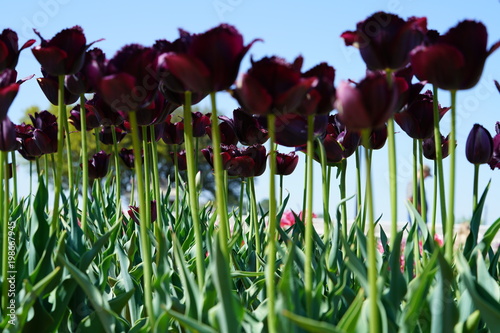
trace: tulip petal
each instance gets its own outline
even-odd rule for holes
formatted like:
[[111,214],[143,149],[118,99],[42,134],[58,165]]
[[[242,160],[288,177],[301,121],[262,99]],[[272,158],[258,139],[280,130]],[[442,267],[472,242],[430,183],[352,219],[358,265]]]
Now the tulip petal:
[[338,111],[340,121],[349,129],[361,129],[369,127],[371,123],[364,105],[363,105],[361,93],[347,82],[343,81],[338,85],[336,96],[336,102],[335,104]]
[[[292,112],[303,102],[305,97],[307,93],[313,86],[317,84],[318,80],[316,77],[311,77],[302,79],[299,84],[293,86],[293,87],[282,94],[278,95],[275,99],[275,105],[280,109],[278,110],[285,113],[288,112]],[[319,101],[319,95],[318,98],[315,98],[313,104],[316,104],[316,106]],[[315,109],[315,105],[314,105],[313,109]]]
[[266,90],[255,78],[247,74],[243,75],[241,86],[236,90],[236,95],[238,99],[242,104],[243,108],[253,113],[251,114],[264,115],[268,111],[271,106],[272,102],[272,98]]
[[210,72],[207,68],[201,61],[194,57],[186,54],[168,53],[165,58],[169,71],[183,83],[186,89],[195,92],[206,93],[210,92]]
[[64,63],[68,55],[65,51],[57,47],[41,47],[39,46],[32,49],[32,51],[36,59],[42,64],[44,69],[51,75],[55,76],[68,74],[66,72]]

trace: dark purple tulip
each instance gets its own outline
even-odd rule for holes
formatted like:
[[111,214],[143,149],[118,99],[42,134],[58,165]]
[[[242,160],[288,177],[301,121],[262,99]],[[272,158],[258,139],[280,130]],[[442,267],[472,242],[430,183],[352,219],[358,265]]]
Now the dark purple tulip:
[[346,31],[341,36],[344,40],[347,46],[353,45],[359,49],[362,57],[369,70],[396,70],[404,67],[409,63],[411,50],[422,43],[427,32],[427,21],[425,17],[421,18],[411,17],[406,21],[396,15],[382,12],[377,12],[365,20],[358,23],[355,31]]
[[293,64],[289,64],[283,59],[276,57],[266,57],[256,62],[252,61],[252,66],[242,78],[234,92],[234,96],[242,106],[244,111],[253,114],[260,115],[275,114],[280,115],[285,113],[296,112],[298,107],[302,104],[307,93],[318,81],[318,77],[303,77],[301,71],[303,57],[298,57]]
[[400,79],[400,89],[399,93],[398,100],[395,107],[395,111],[398,112],[417,99],[426,83],[425,81],[421,82],[413,83],[414,74],[411,65],[395,72],[395,77],[402,79],[406,82],[405,86]]
[[96,92],[96,87],[102,76],[102,74],[105,69],[105,56],[101,49],[95,48],[85,53],[85,59],[82,68],[77,73],[65,76],[65,87],[73,94],[80,95],[86,93],[91,93]]
[[[437,156],[436,155],[435,142],[435,138],[433,135],[431,138],[423,140],[422,144],[423,150],[423,155],[428,159],[432,160],[436,160]],[[449,154],[449,136],[444,137],[441,134],[442,159],[446,158]]]
[[[358,131],[347,130],[345,126],[339,121],[337,114],[328,116],[328,122],[324,136],[321,139],[326,155],[326,161],[328,165],[334,165],[340,162],[344,159],[352,155],[356,150],[360,143],[360,135]],[[320,162],[320,153],[316,146],[314,158]]]
[[287,154],[283,153],[276,152],[276,174],[279,175],[285,176],[286,175],[290,175],[295,169],[298,163],[299,158],[300,157],[294,153],[296,152],[291,152]]
[[497,122],[495,126],[496,134],[494,138],[493,139],[493,152],[492,157],[489,162],[488,162],[492,170],[496,168],[500,169],[500,122]]
[[[164,122],[168,115],[172,113],[179,105],[168,102],[162,94],[156,94],[154,100],[146,107],[137,109],[136,111],[137,121],[139,126],[146,126],[159,124]],[[119,111],[124,119],[128,119],[127,112]]]
[[168,144],[181,145],[184,141],[184,123],[182,122],[171,123],[171,115],[169,115],[165,121],[164,125],[164,129],[162,138],[165,143]]
[[5,152],[9,151],[13,151],[19,148],[19,143],[16,139],[16,127],[10,120],[7,116],[0,122],[0,150]]
[[19,152],[25,159],[30,160],[35,160],[37,157],[43,155],[40,149],[36,143],[33,136],[34,128],[33,126],[28,124],[23,123],[16,126],[16,135],[17,139],[20,143]]
[[[89,131],[100,126],[99,122],[94,112],[94,108],[85,103],[86,127],[86,131]],[[76,105],[70,112],[69,121],[75,128],[79,133],[81,130],[81,120],[80,105]]]
[[32,78],[32,76],[27,78],[16,81],[17,77],[17,72],[12,69],[6,69],[0,73],[0,120],[2,120],[6,117],[8,110],[17,94],[19,89],[20,84],[21,84],[27,80]]
[[[37,81],[44,94],[50,103],[57,106],[59,101],[58,100],[59,87],[58,78],[50,75],[42,69],[42,73],[44,77],[42,78],[37,78]],[[73,94],[64,86],[64,101],[65,105],[73,104],[79,99],[79,95]]]
[[16,33],[10,29],[4,29],[0,37],[0,72],[6,69],[15,69],[16,65],[17,65],[19,56],[21,51],[29,47],[35,43],[35,39],[31,39],[24,43],[22,47],[19,50],[18,41],[18,37]]
[[[220,139],[222,144],[229,145],[237,145],[238,143],[238,137],[237,137],[233,126],[230,125],[228,121],[233,121],[228,118],[223,116],[222,117],[218,117],[223,120],[222,122],[218,124],[218,126],[220,134]],[[211,125],[206,127],[206,132],[210,139],[212,139],[212,132]]]
[[[106,145],[113,145],[112,127],[105,127],[104,125],[99,133],[99,138],[100,142]],[[114,126],[117,143],[118,143],[126,136],[127,132],[127,131],[120,127],[115,127]]]
[[45,40],[38,31],[34,30],[41,40],[41,45],[34,47],[32,51],[35,57],[42,66],[50,75],[55,76],[73,74],[80,70],[84,62],[85,56],[85,52],[93,43],[87,45],[85,36],[81,27],[75,26],[71,28],[63,30],[57,34],[50,40]]
[[[139,207],[135,206],[129,206],[128,214],[131,219],[137,224],[139,225],[140,223],[138,216],[139,218]],[[151,213],[151,222],[152,222],[156,221],[157,217],[157,210],[156,201],[152,200],[150,205]]]
[[394,78],[394,83],[392,87],[388,86],[387,78],[384,74],[378,73],[371,73],[358,84],[353,85],[345,81],[341,82],[337,89],[337,94],[336,107],[339,112],[339,118],[346,127],[353,130],[372,129],[383,127],[387,120],[393,115],[398,97],[398,93],[402,87],[406,86],[406,82],[400,78]]
[[369,144],[368,148],[362,141],[361,143],[365,148],[377,150],[377,149],[381,149],[385,144],[388,135],[387,126],[385,126],[380,128],[374,129],[372,130],[369,137]]
[[193,112],[192,115],[193,137],[201,137],[205,135],[206,133],[206,127],[210,126],[211,125],[210,114],[203,114],[200,112]]
[[254,117],[244,112],[241,108],[238,108],[233,111],[233,119],[224,116],[218,117],[229,124],[233,129],[240,143],[244,145],[249,146],[256,144],[263,144],[269,139],[267,128],[266,130],[265,126],[267,122],[265,117]]
[[94,97],[86,102],[86,107],[92,109],[96,116],[101,126],[112,126],[110,125],[118,126],[124,123],[124,119],[120,113],[113,109],[97,94],[95,94]]
[[[277,115],[275,123],[276,137],[276,143],[289,147],[299,147],[307,144],[307,133],[308,129],[307,122],[307,116],[294,113],[286,113],[288,114]],[[314,137],[320,137],[325,131],[328,120],[328,115],[324,114],[314,116]]]
[[154,99],[158,89],[158,78],[156,73],[157,67],[157,56],[156,51],[151,48],[142,46],[137,44],[132,44],[124,47],[107,63],[106,70],[98,86],[97,90],[99,94],[113,109],[127,112],[136,111],[142,108],[146,108]]
[[[421,94],[404,110],[394,115],[394,119],[398,124],[411,138],[418,139],[427,139],[433,136],[434,127],[433,108],[433,97],[432,92],[428,90],[425,94]],[[441,119],[450,108],[448,107],[441,107],[439,104],[439,118]]]
[[43,111],[30,116],[34,127],[33,134],[33,139],[36,144],[40,150],[42,154],[49,154],[57,152],[58,138],[58,127],[57,120],[56,116],[47,111]]
[[118,154],[121,159],[125,165],[128,169],[134,169],[134,158],[133,149],[130,149],[122,148]]
[[301,75],[305,78],[317,78],[318,80],[317,84],[311,89],[299,108],[298,112],[301,114],[326,114],[333,110],[334,106],[336,91],[334,85],[335,73],[335,69],[326,63],[321,63]]
[[88,167],[89,177],[91,180],[98,179],[105,177],[108,171],[109,164],[110,154],[106,154],[102,149],[101,151],[93,155],[92,159],[88,160]]
[[482,126],[478,124],[475,124],[470,132],[466,142],[466,148],[465,150],[467,159],[470,163],[475,164],[481,164],[488,163],[492,157],[493,151],[493,141],[491,135],[487,129]]
[[175,158],[174,154],[178,155],[177,156],[177,166],[179,171],[183,171],[187,170],[187,162],[186,151],[184,150],[180,150],[182,151],[174,152],[169,152],[169,155],[174,164],[175,162]]
[[487,51],[487,31],[485,26],[480,22],[465,20],[452,28],[444,35],[437,37],[435,41],[429,45],[425,46],[420,46],[412,51],[411,62],[417,77],[422,80],[426,80],[431,83],[442,89],[449,90],[462,90],[474,87],[480,79],[486,58],[500,46],[500,42],[497,42]]
[[265,147],[261,145],[254,145],[241,149],[235,148],[231,154],[231,158],[227,161],[223,158],[225,162],[224,167],[228,172],[229,176],[241,177],[243,178],[260,176],[265,172],[267,156]]
[[161,60],[168,71],[176,80],[175,84],[169,84],[171,80],[165,80],[170,90],[178,91],[179,82],[186,92],[186,90],[203,94],[229,89],[234,82],[238,73],[241,61],[251,46],[256,40],[245,46],[243,44],[243,38],[239,32],[232,26],[226,24],[222,24],[204,33],[191,35],[184,31],[180,31],[181,38],[176,43],[181,43],[182,47],[175,51],[163,54]]

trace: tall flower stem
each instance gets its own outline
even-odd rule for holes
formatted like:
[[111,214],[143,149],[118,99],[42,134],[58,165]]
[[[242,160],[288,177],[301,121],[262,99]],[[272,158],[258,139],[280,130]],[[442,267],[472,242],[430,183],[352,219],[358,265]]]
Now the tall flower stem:
[[[154,225],[154,233],[157,240],[158,248],[156,253],[161,253],[161,228],[163,227],[162,210],[162,204],[160,188],[160,184],[159,171],[157,141],[156,143],[154,127],[155,126],[151,125],[149,127],[151,138],[152,138],[151,145],[152,164],[154,191],[153,196],[155,201],[156,207],[156,222]],[[156,264],[159,265],[160,257],[161,256],[157,255]]]
[[13,188],[13,192],[12,201],[13,207],[16,207],[18,202],[17,177],[17,171],[16,156],[16,152],[12,150],[11,154],[12,168]]
[[[444,183],[443,166],[442,162],[443,158],[442,151],[441,134],[439,126],[439,122],[440,118],[438,104],[438,89],[434,84],[433,89],[433,110],[434,132],[435,145],[436,157],[436,166],[438,175],[439,189],[440,202],[441,214],[441,222],[443,226],[443,232],[446,233],[446,224],[445,224],[447,220],[445,192]],[[455,144],[453,142],[452,146]]]
[[116,213],[115,211],[116,223],[121,217],[121,175],[119,165],[119,160],[117,139],[116,135],[115,126],[112,126],[111,128],[113,144],[113,152],[114,158],[115,170],[116,194],[115,192],[116,200]]
[[[355,152],[356,168],[356,199],[357,203],[356,210],[356,214],[360,214],[362,209],[362,200],[361,169],[361,163],[360,152],[361,146],[358,146],[358,147]],[[364,233],[364,222],[362,222],[362,226],[363,226],[362,230]],[[346,235],[343,236],[346,237]]]
[[474,173],[473,192],[473,203],[472,201],[473,207],[473,211],[476,209],[478,201],[478,187],[479,169],[480,164],[474,164]]
[[[341,171],[339,188],[340,192],[341,200],[345,200],[346,196],[346,179],[347,163],[347,159],[343,159],[341,163]],[[344,201],[341,206],[341,213],[342,233],[344,238],[346,241],[348,236],[347,215],[347,203]]]
[[434,239],[436,232],[436,225],[437,205],[438,184],[438,181],[437,162],[435,161],[434,160],[434,164],[433,195],[433,203],[432,218],[431,231],[433,238]]
[[306,301],[306,311],[309,317],[312,315],[313,273],[312,261],[313,253],[313,223],[312,218],[313,196],[313,168],[314,140],[313,136],[314,132],[314,115],[308,115],[307,150],[306,160],[307,168],[306,180],[307,178],[306,190],[307,188],[306,197],[305,224],[305,259],[304,278]]
[[276,231],[277,227],[276,210],[276,193],[275,189],[276,159],[275,142],[276,138],[275,134],[275,115],[270,113],[267,117],[268,123],[268,130],[270,143],[269,162],[270,173],[269,190],[269,227],[268,234],[267,255],[266,278],[266,286],[268,301],[268,331],[271,333],[277,333],[277,322],[275,304],[275,293],[276,249]]
[[450,143],[449,148],[450,156],[450,175],[448,199],[449,199],[447,220],[446,221],[445,250],[445,256],[450,263],[453,258],[453,247],[454,243],[453,240],[455,216],[454,214],[455,206],[455,181],[456,159],[455,153],[456,131],[456,90],[451,90],[451,122]]
[[67,123],[66,112],[66,107],[64,101],[64,75],[58,75],[58,85],[59,89],[58,94],[58,118],[57,151],[57,164],[54,181],[55,192],[54,197],[54,202],[52,211],[51,234],[58,233],[59,229],[59,205],[62,188],[63,158],[64,135],[66,126],[63,123]]
[[175,218],[176,224],[179,220],[179,200],[180,188],[181,188],[179,183],[180,181],[179,176],[178,161],[178,157],[177,153],[178,149],[177,145],[173,145],[174,159],[174,171],[175,191],[175,199],[174,203],[175,211]]
[[[369,322],[370,332],[379,332],[379,321],[377,282],[376,247],[374,215],[372,191],[371,175],[370,158],[369,149],[365,149],[366,173],[366,205],[368,222],[367,241],[368,267],[368,278],[369,288],[368,292],[370,320]],[[369,146],[369,140],[370,130],[362,130],[362,139],[366,146]]]
[[228,252],[227,245],[229,237],[229,231],[228,214],[226,196],[225,192],[227,188],[224,181],[224,173],[221,154],[221,144],[220,133],[218,123],[218,117],[217,113],[215,93],[214,92],[210,94],[212,107],[211,120],[213,151],[213,159],[215,179],[217,214],[219,219],[220,227],[219,235],[222,252],[227,260],[228,256]]
[[[204,261],[203,242],[201,230],[201,226],[199,216],[199,200],[197,194],[196,183],[195,179],[197,167],[195,163],[195,154],[193,142],[193,132],[191,106],[191,97],[192,95],[190,91],[185,91],[184,118],[184,135],[186,155],[187,167],[188,187],[189,201],[195,237],[196,247],[196,260],[197,280],[200,291],[203,286],[204,280]],[[227,240],[222,245],[227,244]],[[178,188],[177,183],[175,188]]]
[[413,169],[412,176],[413,174],[412,185],[412,202],[413,206],[417,211],[418,209],[418,170],[417,163],[418,165],[417,148],[417,139],[413,139]]
[[82,208],[80,220],[83,233],[86,234],[88,225],[87,224],[88,195],[88,189],[89,177],[87,157],[88,157],[87,135],[86,130],[87,126],[86,121],[86,117],[85,98],[84,94],[80,94],[80,114],[81,138],[81,142],[82,170]]
[[387,123],[388,139],[389,161],[389,171],[390,189],[391,211],[391,240],[390,242],[392,250],[394,247],[394,243],[398,229],[397,220],[397,172],[396,155],[395,134],[394,123],[394,119],[392,116]]
[[139,128],[137,122],[137,117],[135,111],[129,113],[129,118],[132,131],[132,137],[134,157],[134,167],[137,179],[137,188],[139,205],[140,229],[140,239],[142,252],[143,266],[144,295],[144,299],[147,315],[149,319],[150,327],[154,328],[155,317],[153,312],[152,293],[152,270],[151,249],[151,245],[149,237],[146,218],[145,191],[144,177],[143,174],[141,152],[141,144],[139,138]]
[[254,177],[248,178],[250,189],[250,209],[251,223],[253,230],[253,234],[255,239],[255,243],[256,265],[256,272],[260,271],[260,262],[259,258],[261,255],[261,242],[258,223],[258,214],[256,198],[255,192],[255,188]]
[[318,145],[320,153],[320,161],[322,173],[322,186],[323,208],[324,230],[324,237],[326,240],[330,233],[331,221],[328,206],[329,208],[329,185],[330,185],[328,177],[326,154],[324,146],[320,140],[317,140]]
[[419,149],[418,150],[419,166],[420,188],[419,186],[420,193],[421,211],[421,215],[425,222],[427,223],[427,203],[425,189],[425,177],[424,173],[423,154],[422,141],[420,138],[418,141],[418,145]]
[[142,138],[144,157],[144,180],[147,187],[145,190],[145,204],[146,214],[147,228],[150,229],[151,225],[151,208],[150,210],[151,202],[151,192],[150,188],[151,180],[151,171],[150,156],[150,152],[148,140],[148,135],[147,126],[141,126],[140,129],[142,132]]
[[[8,176],[7,153],[3,151],[0,151],[0,181],[0,204],[0,211],[2,219],[2,268],[1,270],[3,278],[2,289],[2,308],[6,311],[9,299],[8,296],[8,284],[6,280],[8,271],[8,242],[9,238],[8,233],[8,219],[9,215],[8,208],[9,195]],[[1,188],[2,182],[4,186]]]
[[97,154],[100,150],[100,146],[99,133],[99,128],[95,128],[94,130],[94,134],[96,147],[96,152]]
[[283,180],[284,176],[283,175],[279,175],[279,185],[280,189],[279,198],[279,205],[280,207],[283,203]]

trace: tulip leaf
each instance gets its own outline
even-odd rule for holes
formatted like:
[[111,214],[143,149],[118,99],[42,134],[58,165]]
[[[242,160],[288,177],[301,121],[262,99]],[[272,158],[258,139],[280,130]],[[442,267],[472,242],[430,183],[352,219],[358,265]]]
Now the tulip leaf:
[[304,329],[308,332],[315,333],[343,333],[346,332],[342,330],[333,325],[323,321],[319,321],[295,314],[286,310],[282,310],[282,314],[300,327]]
[[481,219],[484,205],[491,181],[490,181],[486,187],[473,213],[470,223],[470,232],[466,240],[463,252],[465,257],[469,260],[472,254],[472,250],[476,247],[478,240],[479,232],[479,228],[481,223]]
[[174,310],[171,309],[166,311],[168,314],[179,322],[179,324],[185,328],[201,333],[217,333],[217,331],[203,323],[197,321],[191,317],[182,314]]
[[350,332],[354,332],[357,326],[358,320],[361,314],[361,310],[363,305],[364,299],[364,290],[360,289],[354,300],[350,305],[348,309],[342,316],[337,326],[341,331]]
[[500,218],[499,218],[493,223],[492,223],[486,231],[481,241],[476,247],[476,248],[481,250],[483,255],[484,256],[485,256],[489,249],[498,232],[500,229]]

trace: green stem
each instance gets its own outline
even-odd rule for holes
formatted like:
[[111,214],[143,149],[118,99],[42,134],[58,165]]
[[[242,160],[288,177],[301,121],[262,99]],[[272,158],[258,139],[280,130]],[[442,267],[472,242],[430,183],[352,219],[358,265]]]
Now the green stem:
[[130,200],[130,205],[134,205],[135,201],[134,198],[135,200],[135,172],[134,172],[131,177],[131,183]]
[[448,199],[449,199],[447,220],[446,221],[445,252],[445,256],[451,264],[453,257],[453,247],[454,243],[453,240],[455,216],[454,217],[455,203],[455,181],[456,159],[455,153],[456,131],[456,91],[452,89],[451,94],[451,126],[449,150],[450,154],[450,172],[449,193]]
[[8,290],[7,276],[8,268],[8,243],[9,239],[8,232],[8,197],[9,193],[8,186],[8,174],[7,176],[8,167],[6,161],[6,152],[0,150],[0,178],[2,181],[0,181],[0,186],[3,182],[4,187],[1,188],[0,193],[0,216],[2,216],[2,274],[3,278],[2,285],[2,309],[7,311],[8,301],[9,303]]
[[179,182],[179,173],[178,164],[177,145],[174,145],[174,150],[173,148],[174,156],[174,171],[175,191],[175,199],[174,203],[175,209],[175,222],[177,223],[179,220],[179,201],[180,187],[181,189]]
[[437,164],[435,160],[434,162],[433,193],[433,201],[432,220],[431,231],[433,238],[434,239],[436,232],[436,225],[437,205],[438,181]]
[[[395,139],[394,118],[392,117],[388,120],[387,125],[388,136],[389,164],[390,193],[391,207],[391,249],[393,249],[398,229],[397,220],[397,175],[396,152]],[[387,77],[392,77],[389,73]]]
[[[361,163],[360,152],[361,146],[358,146],[358,147],[355,152],[356,168],[356,198],[357,202],[356,211],[356,215],[360,213],[362,209],[362,200],[361,169]],[[362,226],[363,226],[362,230],[364,233],[364,222],[362,222]]]
[[433,111],[434,133],[436,156],[436,164],[438,176],[440,201],[441,215],[441,221],[443,228],[443,232],[446,233],[446,224],[447,218],[446,207],[445,190],[444,183],[443,166],[442,162],[443,158],[442,151],[441,135],[439,123],[440,117],[439,113],[438,100],[438,90],[437,86],[433,85]]
[[147,188],[145,188],[145,204],[146,214],[147,228],[150,229],[151,225],[151,193],[150,189],[151,179],[151,173],[150,154],[147,131],[147,126],[140,126],[140,130],[142,131],[142,139],[144,155],[144,178]]
[[87,126],[86,121],[86,117],[85,98],[84,94],[80,94],[80,121],[81,129],[82,165],[82,182],[83,180],[82,189],[82,199],[81,224],[84,235],[87,233],[87,223],[88,189],[89,178],[88,173],[88,164],[87,160],[88,156],[88,151],[86,131]]
[[155,327],[155,316],[153,311],[152,294],[152,269],[151,246],[149,235],[146,211],[145,196],[144,192],[145,188],[142,165],[141,150],[141,146],[138,134],[139,134],[136,112],[134,111],[129,113],[129,117],[132,133],[132,137],[134,156],[134,167],[137,179],[137,188],[139,205],[140,229],[140,240],[142,252],[143,266],[144,296],[144,302],[146,309],[147,315],[151,328]]
[[95,128],[94,130],[94,134],[96,146],[96,152],[97,154],[100,150],[100,146],[99,133],[99,128]]
[[474,212],[476,208],[478,203],[478,184],[479,172],[479,168],[480,164],[474,164],[474,173],[473,192],[473,210]]
[[[370,320],[369,321],[370,332],[380,332],[378,307],[377,272],[376,255],[377,247],[375,236],[375,228],[372,191],[370,159],[369,149],[365,149],[366,173],[366,205],[368,221],[367,241],[368,263],[368,278],[369,288],[368,292]],[[362,138],[366,146],[369,146],[369,140],[370,130],[362,130]]]
[[412,195],[413,199],[412,200],[413,207],[418,211],[418,169],[417,165],[418,161],[417,154],[417,140],[413,138],[413,168]]
[[212,107],[211,120],[213,151],[213,159],[215,179],[216,197],[217,212],[220,223],[220,230],[219,235],[220,239],[221,249],[227,260],[228,256],[228,250],[227,245],[229,237],[229,231],[228,214],[225,190],[224,173],[221,154],[221,143],[216,104],[215,93],[211,93],[210,95]]
[[58,161],[55,174],[54,184],[55,190],[53,207],[52,211],[51,234],[58,234],[59,230],[59,205],[62,188],[63,158],[64,135],[65,129],[65,122],[67,122],[66,115],[66,107],[64,101],[64,75],[59,75],[58,80],[58,85],[59,89],[58,94],[58,132],[57,139],[58,143],[57,152],[57,161]]
[[275,114],[270,114],[267,116],[268,120],[268,130],[270,141],[270,145],[271,149],[269,155],[270,180],[269,185],[269,225],[267,251],[266,282],[266,286],[268,301],[268,331],[271,333],[277,333],[277,322],[275,304],[275,287],[276,283],[275,279],[276,263],[276,231],[277,227],[276,214],[276,200],[275,185],[276,163],[276,152],[274,148],[275,142]]
[[[158,247],[157,254],[161,253],[162,249],[160,247],[162,243],[161,240],[161,229],[163,226],[162,211],[162,207],[160,187],[159,168],[157,143],[155,137],[154,125],[150,125],[149,128],[152,140],[151,143],[151,150],[153,169],[152,167],[153,172],[154,194],[153,196],[156,203],[156,210],[157,214],[156,219],[156,223],[154,223],[154,233],[157,240]],[[158,267],[161,258],[158,254],[156,259],[156,263]]]
[[18,199],[17,180],[17,171],[16,156],[16,152],[14,151],[11,152],[12,167],[13,187],[13,207],[16,207],[18,203]]
[[283,203],[283,180],[284,176],[283,175],[279,175],[279,186],[280,190],[279,197],[279,206],[281,207]]
[[256,272],[260,272],[260,262],[259,258],[261,255],[261,242],[258,221],[258,214],[255,190],[254,177],[248,178],[250,187],[251,215],[251,221],[252,227],[254,232],[253,233],[255,240],[256,267]]
[[[186,155],[187,165],[188,190],[190,207],[193,223],[196,246],[196,258],[197,280],[200,291],[203,287],[205,270],[204,263],[203,242],[199,217],[199,201],[196,188],[195,178],[197,167],[195,163],[195,153],[193,145],[193,132],[191,106],[191,92],[186,90],[185,94],[184,117],[184,135]],[[227,240],[222,244],[221,242],[221,246],[227,245]]]
[[323,208],[324,230],[324,236],[325,241],[329,237],[331,224],[330,216],[328,206],[329,208],[329,183],[327,180],[328,176],[327,171],[327,167],[326,154],[324,146],[320,139],[316,141],[319,148],[320,154],[320,160],[322,175],[322,186]]
[[307,172],[306,176],[307,182],[306,202],[305,219],[305,266],[304,270],[305,280],[305,286],[304,286],[306,298],[306,312],[308,316],[312,316],[313,273],[312,261],[313,253],[313,223],[312,218],[313,196],[313,168],[314,140],[313,136],[314,130],[314,115],[308,115],[307,154],[306,160],[307,168]]
[[116,135],[115,126],[112,126],[111,128],[113,144],[114,161],[115,167],[115,173],[116,191],[115,196],[116,194],[116,200],[115,205],[116,213],[115,211],[116,223],[121,217],[121,175],[119,165],[119,160],[117,139]]
[[[341,200],[345,200],[346,196],[346,177],[347,165],[347,161],[345,158],[341,163],[341,168],[340,183],[339,185]],[[342,233],[344,238],[346,241],[348,236],[347,215],[347,203],[344,201],[341,206],[341,213]]]
[[427,204],[425,190],[425,177],[424,173],[423,154],[422,141],[421,138],[418,142],[419,152],[418,150],[419,165],[420,175],[419,173],[420,181],[420,189],[419,187],[420,193],[421,215],[425,223],[426,222],[427,224]]

